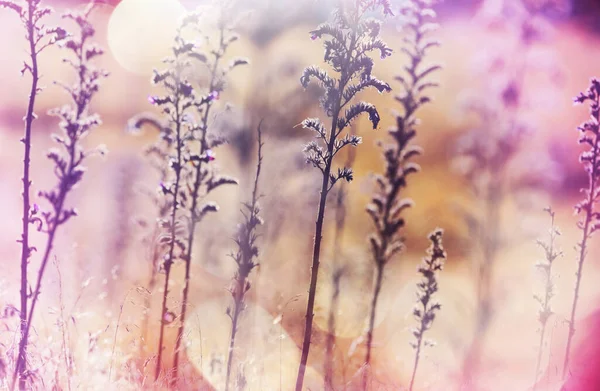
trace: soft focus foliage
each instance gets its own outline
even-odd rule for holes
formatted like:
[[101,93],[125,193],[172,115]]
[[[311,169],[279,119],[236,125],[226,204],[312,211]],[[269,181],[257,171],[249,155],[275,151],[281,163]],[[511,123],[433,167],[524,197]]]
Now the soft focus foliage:
[[[338,0],[248,1],[216,2],[217,9],[195,0],[160,0],[163,12],[153,2],[122,0],[119,18],[112,19],[119,1],[99,2],[83,24],[86,1],[64,0],[0,1],[0,200],[0,389],[9,388],[18,356],[21,309],[20,254],[25,247],[28,280],[23,291],[26,305],[38,298],[27,349],[27,388],[45,390],[224,389],[230,361],[230,390],[292,390],[297,379],[304,338],[317,213],[324,180],[326,193],[310,344],[303,389],[361,390],[365,373],[369,391],[408,389],[414,374],[413,390],[445,390],[466,382],[465,390],[560,390],[588,391],[597,381],[598,280],[597,191],[594,176],[599,87],[593,77],[600,59],[595,8],[580,0],[391,1],[345,0],[346,7],[334,13]],[[22,244],[24,135],[33,69],[27,41],[28,4],[39,5],[38,80],[31,120],[30,220],[27,246]],[[438,226],[443,228],[443,271],[430,273],[422,250],[432,245],[428,235]],[[263,158],[254,208],[258,128],[262,119]],[[35,285],[51,227],[57,227],[37,295]],[[368,330],[379,267],[382,271],[370,342]],[[178,35],[176,13],[196,8]],[[571,95],[589,85],[575,100],[583,107],[571,108]],[[155,61],[172,44],[171,61]],[[569,337],[571,341],[566,377],[562,376]],[[85,51],[76,49],[90,29]],[[77,69],[81,58],[88,64],[81,76]],[[352,21],[354,9],[362,12],[359,24]],[[365,365],[368,345],[372,345],[370,363]],[[155,381],[159,351],[162,365]]]

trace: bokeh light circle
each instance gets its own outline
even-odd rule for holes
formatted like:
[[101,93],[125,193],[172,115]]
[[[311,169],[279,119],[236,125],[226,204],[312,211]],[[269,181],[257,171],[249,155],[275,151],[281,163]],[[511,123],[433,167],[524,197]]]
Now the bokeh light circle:
[[112,54],[120,65],[131,72],[150,75],[153,68],[159,67],[162,60],[168,55],[179,22],[186,9],[178,0],[123,0],[114,10],[110,18],[108,28],[108,44]]

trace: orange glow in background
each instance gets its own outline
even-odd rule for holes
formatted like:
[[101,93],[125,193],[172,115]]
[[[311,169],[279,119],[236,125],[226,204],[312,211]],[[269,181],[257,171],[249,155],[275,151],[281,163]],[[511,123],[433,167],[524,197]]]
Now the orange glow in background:
[[[482,128],[492,141],[504,116],[516,115],[528,128],[514,158],[502,163],[510,186],[497,206],[499,247],[490,287],[495,309],[484,341],[479,390],[530,390],[533,384],[539,335],[538,307],[533,295],[543,293],[543,280],[535,264],[545,256],[535,240],[546,237],[550,222],[543,208],[552,205],[560,232],[557,244],[564,253],[554,264],[555,289],[538,390],[559,390],[575,277],[577,253],[574,248],[581,235],[573,208],[587,179],[578,159],[577,126],[589,116],[586,107],[572,105],[572,97],[586,88],[592,76],[600,76],[600,37],[583,19],[561,15],[530,20],[542,24],[543,36],[524,51],[520,48],[521,33],[512,14],[503,13],[503,5],[520,9],[521,1],[486,0],[468,10],[445,4],[435,36],[443,44],[428,61],[443,64],[433,102],[418,114],[421,122],[416,141],[426,152],[417,160],[422,170],[410,180],[407,193],[416,203],[406,215],[406,250],[387,267],[377,315],[373,354],[373,390],[403,390],[410,381],[414,352],[410,345],[418,266],[428,246],[427,234],[437,227],[444,227],[448,261],[440,277],[439,300],[443,305],[427,337],[436,343],[422,355],[415,390],[457,390],[465,356],[474,339],[477,305],[475,268],[479,249],[464,215],[485,216],[481,201],[463,175],[471,162],[457,158],[459,141],[473,129]],[[189,390],[222,389],[231,323],[225,311],[231,300],[228,289],[236,266],[227,255],[236,247],[231,239],[240,218],[239,207],[251,190],[254,168],[254,130],[261,118],[265,118],[265,172],[261,191],[265,222],[259,241],[261,251],[239,337],[238,352],[248,391],[293,390],[302,342],[319,179],[315,169],[305,164],[301,149],[311,136],[297,126],[305,117],[322,116],[314,89],[303,90],[298,81],[304,66],[322,63],[322,45],[307,33],[327,18],[330,3],[308,0],[286,4],[266,0],[242,7],[250,10],[240,21],[240,37],[228,57],[247,56],[252,64],[233,73],[219,104],[231,103],[231,109],[221,114],[218,125],[231,142],[215,150],[220,171],[240,179],[239,187],[215,191],[221,210],[198,227],[191,283],[191,309],[184,337],[184,376]],[[72,389],[91,390],[151,389],[162,292],[146,290],[151,268],[139,219],[152,220],[154,210],[139,188],[155,188],[159,182],[141,153],[158,136],[151,127],[136,135],[126,131],[128,121],[138,113],[154,111],[146,98],[157,91],[149,79],[169,50],[180,16],[196,4],[174,0],[124,0],[118,5],[99,5],[93,16],[99,42],[107,51],[98,64],[110,72],[92,106],[102,117],[103,125],[85,140],[87,146],[106,144],[108,156],[88,160],[86,177],[69,199],[80,215],[62,229],[43,288],[31,351],[40,356],[38,374],[47,381],[43,389],[70,376]],[[373,224],[364,211],[372,190],[372,173],[383,169],[377,141],[384,139],[398,105],[391,94],[366,93],[364,98],[378,106],[383,121],[375,132],[363,118],[355,126],[363,141],[356,154],[354,181],[348,187],[346,230],[337,257],[345,266],[337,317],[334,383],[342,390],[358,390],[365,349],[363,337],[370,304],[373,268],[367,239]],[[17,307],[22,163],[22,122],[29,86],[28,76],[19,77],[26,46],[18,19],[0,10],[0,220],[0,309]],[[57,48],[50,48],[41,58],[43,92],[39,96],[33,138],[33,195],[55,182],[45,155],[57,124],[46,112],[66,101],[65,93],[51,82],[71,78]],[[580,292],[573,365],[600,368],[597,315],[600,308],[600,241],[597,236],[591,240]],[[304,389],[322,390],[327,322],[332,291],[334,218],[331,212],[326,221],[315,313],[315,328]],[[376,62],[375,73],[399,92],[400,84],[392,80],[403,68],[402,31],[389,23],[382,36],[395,51],[391,58]],[[14,353],[18,316],[0,317],[0,358]],[[518,113],[508,112],[498,97],[523,66]],[[64,327],[70,330],[67,344],[74,371],[67,374],[62,357]],[[184,265],[175,265],[170,292],[180,292]],[[168,328],[165,363],[171,361],[176,325]],[[488,122],[471,109],[480,105],[498,115]],[[140,320],[144,311],[150,311],[150,330],[143,339]],[[57,11],[82,5],[56,2]],[[172,308],[180,304],[177,295],[170,295]],[[33,232],[31,242],[41,241],[41,234]],[[40,260],[33,254],[32,271]],[[588,383],[580,390],[597,390]]]

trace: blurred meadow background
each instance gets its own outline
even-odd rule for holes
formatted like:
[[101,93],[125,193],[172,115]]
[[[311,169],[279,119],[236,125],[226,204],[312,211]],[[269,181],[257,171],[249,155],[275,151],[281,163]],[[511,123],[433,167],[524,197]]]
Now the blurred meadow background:
[[[468,390],[529,390],[539,378],[537,389],[559,390],[578,259],[574,245],[582,239],[573,210],[588,179],[578,160],[577,126],[589,116],[586,107],[573,107],[572,98],[586,88],[592,76],[600,74],[600,3],[593,0],[447,0],[435,6],[440,27],[433,35],[442,44],[424,61],[443,65],[433,78],[441,85],[429,94],[434,100],[422,109],[415,142],[425,150],[416,160],[422,171],[411,178],[405,194],[416,203],[405,215],[405,250],[387,265],[375,320],[371,390],[408,390],[415,355],[411,344],[418,265],[428,247],[427,234],[437,227],[443,228],[447,258],[436,298],[443,305],[426,337],[436,343],[423,349],[415,390],[460,390],[475,344],[480,354],[476,380]],[[261,119],[264,143],[260,206],[264,223],[259,230],[259,265],[250,277],[251,287],[239,330],[234,371],[239,390],[292,390],[301,352],[320,176],[306,161],[302,149],[313,136],[299,125],[304,118],[320,116],[319,87],[302,88],[299,79],[305,66],[322,63],[323,46],[308,33],[329,18],[335,0],[241,0],[236,3],[238,40],[226,55],[248,57],[250,64],[232,73],[219,100],[213,126],[228,142],[215,149],[215,168],[239,180],[239,186],[219,188],[209,195],[221,208],[198,224],[192,262],[188,316],[183,337],[181,390],[223,389],[231,322],[225,311],[231,302],[230,285],[237,265],[230,259],[241,206],[252,191],[256,162],[256,129]],[[182,14],[203,4],[201,0],[111,0],[99,4],[91,16],[98,42],[106,51],[97,64],[109,72],[91,106],[102,117],[102,125],[85,139],[85,146],[105,145],[109,154],[87,160],[85,178],[69,196],[79,215],[60,230],[42,288],[29,348],[37,389],[151,389],[157,349],[163,274],[153,290],[147,287],[152,273],[152,245],[147,238],[157,210],[145,193],[157,190],[160,180],[142,152],[159,137],[152,125],[133,132],[127,126],[138,113],[160,113],[147,99],[158,91],[150,82],[153,68],[162,69]],[[324,229],[312,342],[305,384],[310,391],[323,389],[325,351],[334,275],[342,267],[336,316],[333,382],[336,390],[359,390],[365,351],[364,334],[370,308],[374,269],[367,237],[374,227],[365,210],[373,190],[373,173],[384,169],[378,141],[383,140],[400,107],[393,97],[402,85],[393,79],[409,61],[402,53],[403,19],[386,18],[381,36],[394,51],[390,58],[375,61],[374,73],[392,86],[392,94],[365,91],[364,98],[377,106],[382,120],[375,131],[365,117],[353,123],[353,131],[364,139],[353,160],[354,181],[343,185],[346,212],[343,237],[336,234],[335,192],[330,196]],[[8,388],[18,339],[19,265],[22,199],[23,119],[30,87],[29,76],[18,75],[28,49],[18,17],[0,10],[0,356],[0,385]],[[52,81],[74,79],[56,46],[40,55],[41,84],[32,136],[32,198],[44,208],[36,193],[54,184],[53,168],[45,157],[58,121],[45,113],[68,98]],[[571,366],[600,367],[600,352],[597,331],[600,303],[600,244],[592,237],[581,283]],[[550,220],[544,209],[550,205],[556,213],[555,222],[561,232],[555,243],[564,254],[553,263],[554,293],[539,375],[535,375],[540,331],[538,295],[544,294],[543,272],[535,264],[546,256],[535,240],[547,238]],[[171,276],[169,307],[180,307],[184,266],[175,262]],[[46,0],[58,12],[48,18],[49,26],[57,23],[62,10],[85,8],[85,0]],[[171,362],[178,325],[175,321],[166,326],[165,367]],[[489,310],[480,342],[482,291]],[[30,242],[42,243],[43,235],[32,229]],[[582,390],[600,390],[585,379]],[[31,266],[39,264],[39,252],[32,253]],[[350,159],[344,151],[338,161]]]

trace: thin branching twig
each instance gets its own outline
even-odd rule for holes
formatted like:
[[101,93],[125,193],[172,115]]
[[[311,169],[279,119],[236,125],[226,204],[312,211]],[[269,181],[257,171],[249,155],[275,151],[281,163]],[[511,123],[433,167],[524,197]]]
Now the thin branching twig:
[[118,315],[113,338],[111,351],[110,362],[109,367],[108,378],[107,382],[110,388],[110,383],[111,379],[113,366],[114,362],[114,357],[118,334],[120,326],[123,313],[124,306],[130,293],[133,289],[129,289],[126,293],[120,306],[119,315]]

